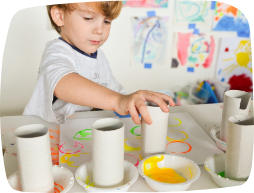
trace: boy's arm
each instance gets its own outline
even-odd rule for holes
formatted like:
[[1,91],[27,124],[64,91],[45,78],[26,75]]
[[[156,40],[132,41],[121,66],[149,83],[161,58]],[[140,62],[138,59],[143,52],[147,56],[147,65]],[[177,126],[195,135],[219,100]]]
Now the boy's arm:
[[106,88],[83,77],[78,74],[74,73],[70,73],[61,78],[58,82],[56,86],[54,91],[54,95],[58,98],[64,101],[75,104],[85,106],[98,108],[108,110],[114,110],[118,113],[122,115],[130,114],[135,124],[140,124],[141,122],[138,115],[140,113],[144,119],[147,124],[152,124],[152,121],[146,107],[145,102],[147,100],[155,103],[165,112],[169,111],[168,107],[164,101],[168,101],[172,107],[175,105],[173,99],[168,96],[163,94],[150,91],[138,91],[132,94],[128,95],[121,95],[121,94]]
[[119,98],[120,94],[111,90],[108,89],[83,77],[78,74],[74,73],[70,73],[61,78],[58,82],[55,88],[54,93],[55,96],[60,99],[67,102],[83,106],[105,109],[106,110],[113,110],[114,108],[115,102]]

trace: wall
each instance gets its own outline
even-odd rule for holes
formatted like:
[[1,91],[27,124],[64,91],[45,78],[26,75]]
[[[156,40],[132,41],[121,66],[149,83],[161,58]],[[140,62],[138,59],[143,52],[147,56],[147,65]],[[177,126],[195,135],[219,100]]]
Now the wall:
[[[146,8],[131,8],[127,7],[122,9],[120,16],[113,22],[109,38],[105,44],[101,47],[108,59],[113,73],[116,78],[124,87],[128,93],[134,92],[141,89],[158,90],[169,89],[176,90],[188,84],[206,79],[213,78],[215,69],[217,53],[216,51],[212,66],[208,69],[199,68],[193,73],[187,73],[185,68],[171,68],[171,55],[173,48],[173,33],[177,31],[186,31],[187,28],[174,27],[172,22],[173,16],[174,4],[174,0],[169,0],[169,7],[160,9]],[[25,106],[29,100],[35,86],[42,53],[44,49],[46,42],[59,37],[58,33],[51,29],[45,5],[44,7],[37,7],[21,10],[14,15],[10,25],[4,52],[2,69],[1,96],[1,116],[17,115],[21,115]],[[168,27],[168,39],[166,52],[169,56],[169,60],[164,65],[155,65],[150,69],[145,69],[142,65],[138,66],[130,66],[131,42],[131,17],[138,16],[146,16],[146,11],[155,10],[158,16],[170,15],[170,20]],[[219,37],[237,36],[235,32],[212,32],[211,28],[207,29],[200,27],[203,32],[215,35],[217,41],[219,44]],[[211,17],[213,12],[210,11]]]

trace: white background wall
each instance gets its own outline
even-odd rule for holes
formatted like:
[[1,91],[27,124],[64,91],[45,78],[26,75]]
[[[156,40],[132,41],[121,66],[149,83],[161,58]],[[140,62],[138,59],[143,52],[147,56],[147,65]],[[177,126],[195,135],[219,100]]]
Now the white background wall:
[[[113,73],[116,78],[124,87],[128,93],[134,92],[141,89],[158,90],[169,89],[176,90],[190,83],[193,83],[214,77],[217,54],[217,48],[212,65],[209,69],[200,68],[196,68],[194,73],[188,73],[185,67],[171,68],[171,54],[173,49],[177,49],[173,45],[173,34],[177,31],[184,31],[188,32],[187,27],[182,28],[173,26],[174,0],[169,0],[169,7],[157,9],[149,8],[134,8],[124,7],[119,17],[112,24],[111,32],[109,38],[105,44],[101,47],[109,61]],[[41,7],[27,8],[16,13],[11,21],[5,47],[2,69],[1,96],[0,107],[1,105],[1,116],[18,115],[22,114],[24,108],[29,100],[34,88],[36,84],[37,76],[41,58],[46,42],[58,38],[57,32],[51,29],[49,20],[47,15],[46,6]],[[145,69],[143,65],[137,66],[130,65],[131,45],[131,36],[132,32],[131,23],[131,17],[138,16],[146,16],[146,11],[155,10],[157,15],[163,16],[170,15],[170,21],[168,25],[168,39],[166,52],[169,56],[169,61],[162,65],[153,65],[152,69]],[[207,28],[199,27],[202,32],[208,33],[214,35],[219,44],[219,37],[237,36],[235,32],[212,32],[212,21]],[[210,12],[212,20],[213,11]]]

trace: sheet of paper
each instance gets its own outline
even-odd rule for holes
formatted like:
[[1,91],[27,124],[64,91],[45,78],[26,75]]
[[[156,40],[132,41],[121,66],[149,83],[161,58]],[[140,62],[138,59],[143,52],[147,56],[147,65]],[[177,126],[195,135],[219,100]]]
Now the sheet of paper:
[[[212,154],[223,153],[220,149],[218,149],[215,143],[188,113],[182,112],[184,113],[169,113],[169,124],[167,136],[167,142],[165,143],[166,149],[165,153],[189,158],[199,165],[203,165],[205,159]],[[91,127],[92,123],[100,118],[91,118],[87,119],[83,119],[67,120],[65,125],[61,125],[60,131],[59,164],[69,169],[73,172],[83,163],[92,159],[91,153],[92,151],[92,145]],[[126,118],[119,118],[125,123],[124,150],[125,152],[124,159],[132,163],[137,166],[142,159],[141,154],[141,126],[135,124],[130,117]],[[70,155],[66,152],[72,153]]]
[[248,21],[242,12],[233,6],[230,5],[225,3],[219,2],[216,3],[213,25],[213,30],[216,31],[237,31],[238,35],[238,36],[245,37],[249,37],[250,33],[250,30]]
[[167,54],[165,54],[167,47],[167,37],[168,35],[167,24],[169,20],[169,17],[160,17],[156,16],[154,17],[133,17],[132,20],[133,33],[132,48],[132,62],[131,60],[132,65],[147,64],[165,64],[165,60],[167,59]]
[[123,6],[126,7],[144,7],[151,8],[149,7],[160,8],[164,8],[168,7],[168,0],[159,0],[161,1],[153,0],[128,0],[126,1],[127,0],[123,1]]
[[176,0],[175,3],[175,4],[174,25],[185,25],[191,23],[199,24],[202,26],[209,26],[209,24],[211,20],[210,12],[211,2],[207,1],[198,1],[180,0]]
[[186,68],[188,72],[195,72],[196,67],[197,68],[210,68],[213,63],[215,62],[214,60],[214,56],[216,48],[217,42],[216,44],[216,40],[213,36],[209,35],[201,34],[199,35],[191,33],[185,33],[177,32],[179,33],[175,33],[175,38],[174,47],[177,49],[173,49],[173,57],[174,65],[171,66],[173,67],[177,66],[179,67],[177,68],[182,67]]
[[253,90],[252,83],[253,82],[252,77],[252,57],[251,42],[249,38],[228,37],[226,38],[222,38],[221,43],[217,65],[216,74],[216,78],[222,82],[226,82],[226,83],[230,84],[230,90],[240,90],[250,92]]

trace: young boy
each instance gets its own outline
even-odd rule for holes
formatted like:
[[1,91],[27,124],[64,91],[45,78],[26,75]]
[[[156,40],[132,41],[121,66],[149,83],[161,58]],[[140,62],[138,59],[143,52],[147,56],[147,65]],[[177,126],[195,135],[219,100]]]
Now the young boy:
[[47,43],[42,58],[37,83],[31,98],[22,115],[36,115],[49,122],[64,124],[67,116],[69,116],[76,111],[82,111],[91,110],[91,107],[109,110],[113,110],[122,115],[130,114],[133,120],[136,124],[140,124],[139,114],[139,112],[146,123],[151,124],[152,122],[145,105],[146,100],[151,101],[159,105],[164,112],[170,111],[164,101],[168,101],[172,107],[175,105],[172,99],[166,95],[150,91],[138,91],[129,95],[124,95],[125,91],[113,76],[106,58],[99,47],[103,45],[108,38],[112,21],[119,16],[122,6],[122,1],[107,1],[103,2],[93,2],[66,4],[52,5],[47,6],[48,12],[52,25],[60,35],[60,38]]

